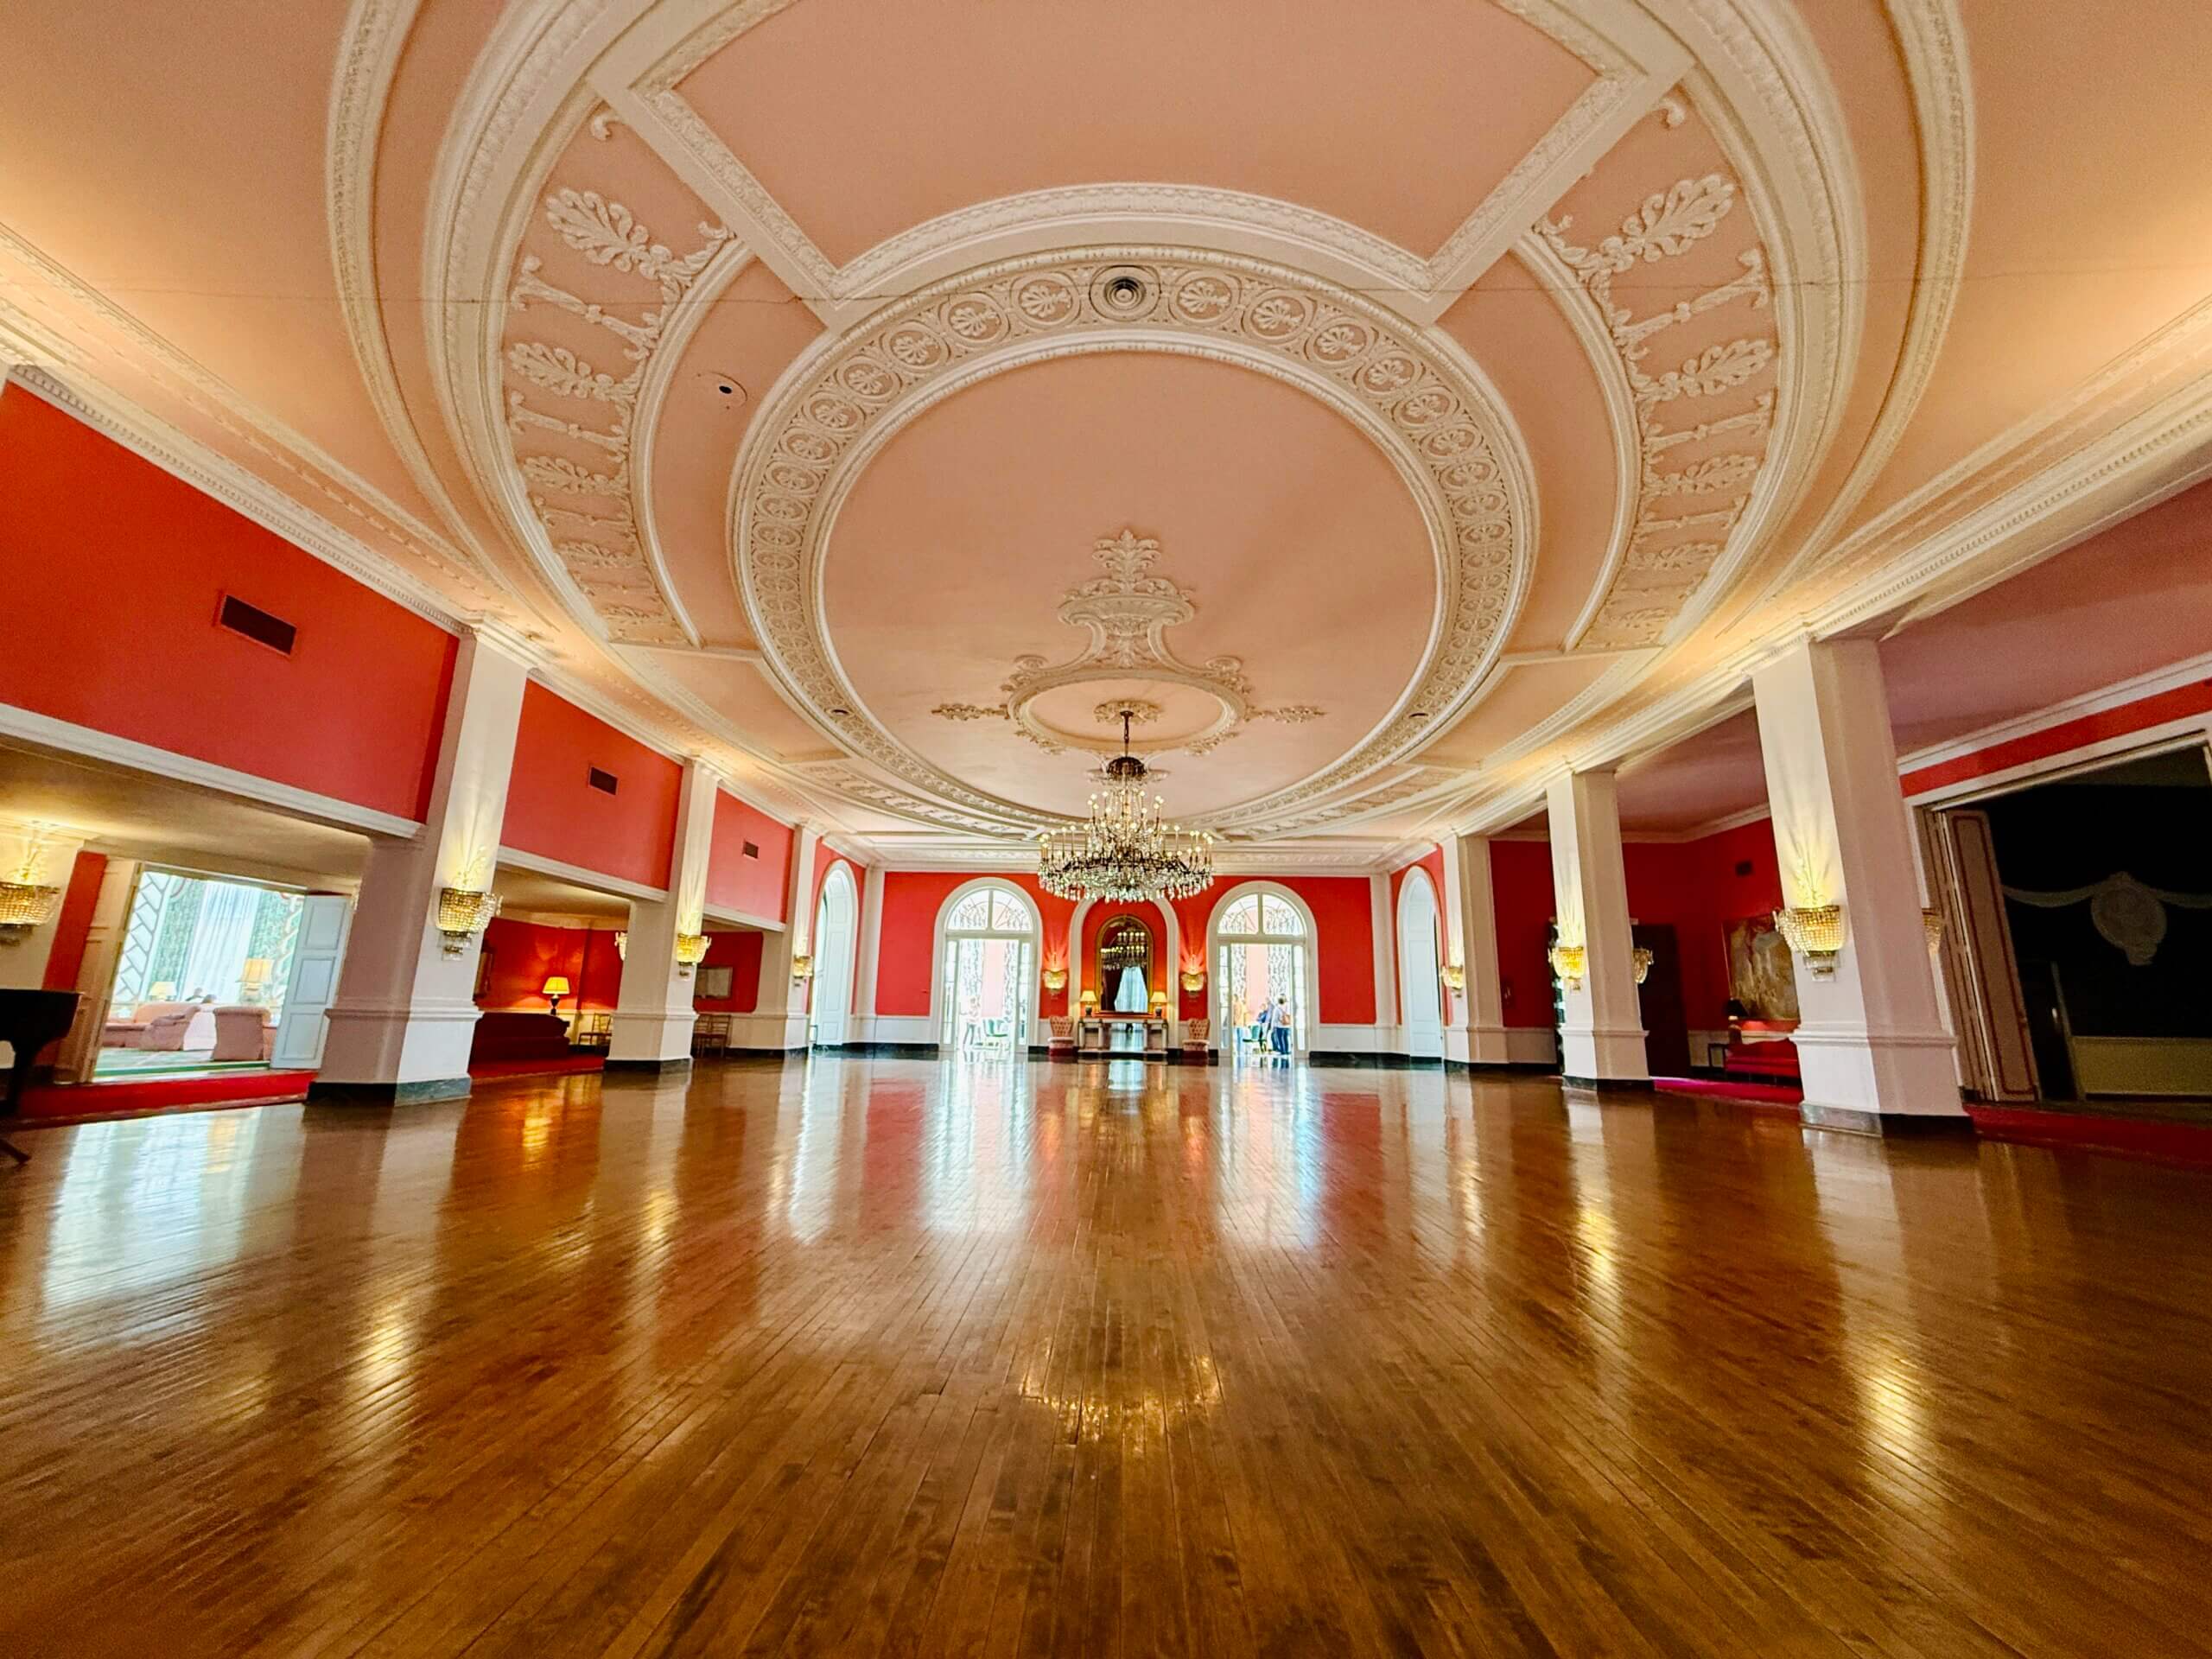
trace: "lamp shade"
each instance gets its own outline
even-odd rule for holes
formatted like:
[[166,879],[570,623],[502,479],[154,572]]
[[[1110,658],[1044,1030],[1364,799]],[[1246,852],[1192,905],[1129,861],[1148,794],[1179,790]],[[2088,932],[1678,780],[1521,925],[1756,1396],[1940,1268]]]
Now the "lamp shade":
[[558,997],[569,995],[572,989],[569,979],[563,976],[556,975],[548,976],[542,987],[543,993],[550,997]]

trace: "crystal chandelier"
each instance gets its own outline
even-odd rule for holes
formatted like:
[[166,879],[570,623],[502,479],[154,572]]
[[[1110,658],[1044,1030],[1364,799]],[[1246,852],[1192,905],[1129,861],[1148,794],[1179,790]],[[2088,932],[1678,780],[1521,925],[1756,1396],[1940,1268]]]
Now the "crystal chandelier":
[[1188,897],[1212,883],[1212,835],[1160,821],[1160,798],[1146,794],[1146,765],[1129,752],[1131,710],[1123,709],[1123,753],[1105,766],[1106,786],[1090,796],[1088,823],[1039,834],[1039,882],[1047,892],[1071,899],[1144,900]]

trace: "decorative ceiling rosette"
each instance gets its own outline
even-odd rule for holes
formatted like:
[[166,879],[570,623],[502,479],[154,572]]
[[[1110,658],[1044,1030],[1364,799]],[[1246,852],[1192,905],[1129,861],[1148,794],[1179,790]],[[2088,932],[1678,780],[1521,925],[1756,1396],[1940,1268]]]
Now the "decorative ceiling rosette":
[[[1038,820],[1033,810],[976,791],[912,753],[872,716],[839,666],[822,617],[822,573],[838,506],[874,455],[908,420],[971,384],[1027,363],[1099,351],[1184,352],[1265,373],[1308,391],[1343,413],[1389,458],[1422,511],[1435,560],[1440,623],[1396,713],[1328,767],[1320,787],[1332,790],[1390,763],[1425,734],[1421,715],[1457,704],[1495,657],[1527,578],[1532,518],[1525,461],[1488,391],[1453,348],[1347,289],[1263,262],[1182,249],[1116,247],[1005,261],[930,286],[817,349],[786,374],[749,431],[734,488],[733,556],[748,615],[769,664],[800,705],[859,757],[943,800],[1026,830]],[[1294,723],[1316,717],[1312,705],[1251,711],[1241,667],[1224,661],[1214,677],[1236,684],[1235,719],[1269,717]],[[1249,815],[1315,786],[1313,780],[1237,809]],[[945,719],[990,718],[987,706],[946,703]],[[1175,586],[1140,571],[1133,580]]]

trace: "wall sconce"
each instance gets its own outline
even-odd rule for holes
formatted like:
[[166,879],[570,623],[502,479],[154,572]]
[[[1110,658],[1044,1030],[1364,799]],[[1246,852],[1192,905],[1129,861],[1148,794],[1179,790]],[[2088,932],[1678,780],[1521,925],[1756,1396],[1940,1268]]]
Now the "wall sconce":
[[1945,919],[1940,909],[1924,908],[1921,912],[1927,948],[1931,956],[1939,955],[1945,930]]
[[627,930],[614,931],[614,941],[619,960],[626,961]]
[[1548,953],[1550,963],[1555,974],[1568,989],[1578,989],[1581,987],[1587,963],[1586,945],[1562,943],[1552,946]]
[[1182,988],[1185,992],[1195,995],[1203,991],[1206,983],[1206,974],[1203,966],[1185,969],[1181,971],[1179,981]]
[[32,931],[53,919],[63,895],[63,889],[25,881],[0,881],[0,944],[13,945],[20,944]]
[[1816,977],[1831,977],[1845,937],[1842,907],[1839,903],[1821,906],[1789,907],[1773,912],[1776,926],[1792,948],[1805,957],[1810,972]]
[[1446,964],[1440,970],[1441,980],[1446,988],[1455,994],[1464,993],[1466,982],[1466,974],[1464,963],[1456,961]]
[[1058,994],[1064,991],[1068,982],[1068,972],[1066,969],[1058,967],[1046,967],[1041,973],[1042,984],[1046,991]]
[[1634,948],[1632,954],[1635,982],[1639,986],[1644,983],[1656,959],[1654,951],[1647,947],[1637,946]]
[[493,893],[446,887],[440,889],[436,925],[443,938],[442,954],[449,957],[460,957],[484,931],[501,906],[500,896]]
[[803,982],[811,978],[814,972],[814,958],[809,954],[802,952],[794,955],[791,963],[791,971],[794,981]]
[[675,943],[675,955],[680,977],[690,977],[696,965],[703,960],[709,950],[709,937],[702,932],[678,932]]

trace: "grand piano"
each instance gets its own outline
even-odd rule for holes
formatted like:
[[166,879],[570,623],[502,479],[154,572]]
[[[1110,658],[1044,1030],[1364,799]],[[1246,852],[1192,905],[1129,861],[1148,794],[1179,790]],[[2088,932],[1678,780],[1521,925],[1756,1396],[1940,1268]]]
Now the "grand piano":
[[[71,1029],[81,996],[76,991],[0,989],[0,1039],[12,1046],[13,1063],[9,1073],[3,1104],[0,1104],[0,1127],[18,1113],[23,1091],[41,1050]],[[0,1149],[19,1162],[28,1161],[28,1155],[2,1139]]]

